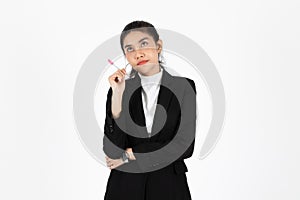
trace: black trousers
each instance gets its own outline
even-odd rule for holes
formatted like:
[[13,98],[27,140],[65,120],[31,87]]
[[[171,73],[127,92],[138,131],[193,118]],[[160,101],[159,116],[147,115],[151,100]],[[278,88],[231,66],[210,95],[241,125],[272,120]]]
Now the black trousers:
[[186,168],[180,166],[186,163],[173,163],[163,168],[155,171],[144,173],[131,173],[120,171],[116,169],[111,170],[106,189],[104,200],[191,200],[191,196],[187,181],[186,173]]

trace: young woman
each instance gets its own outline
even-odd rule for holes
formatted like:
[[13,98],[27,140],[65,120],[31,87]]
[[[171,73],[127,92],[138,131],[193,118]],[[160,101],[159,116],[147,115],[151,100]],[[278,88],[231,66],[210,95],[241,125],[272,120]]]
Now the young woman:
[[[107,166],[111,169],[104,200],[190,200],[191,196],[186,177],[187,168],[183,159],[191,157],[194,149],[196,118],[196,90],[194,81],[188,78],[173,76],[167,72],[160,59],[163,43],[153,25],[143,21],[135,21],[128,24],[122,32],[120,40],[122,50],[132,68],[130,78],[125,80],[126,69],[118,70],[108,78],[110,86],[107,96],[105,125],[104,130],[103,149],[106,155]],[[142,154],[153,152],[161,149],[170,143],[176,137],[178,141],[172,151],[166,151],[165,157],[150,157],[145,158]],[[157,105],[161,105],[165,109],[166,120],[158,119],[163,114],[159,114]],[[175,155],[179,155],[174,160],[163,167],[159,167],[165,161]],[[128,128],[131,120],[136,124],[138,128]],[[129,102],[128,109],[129,116],[125,116],[126,104],[127,100]],[[158,123],[164,123],[161,127],[157,129]],[[176,95],[172,92],[172,88],[176,89]],[[179,131],[182,136],[177,138]],[[131,168],[126,173],[126,167]],[[160,130],[155,133],[155,129]],[[157,160],[157,164],[152,163]]]

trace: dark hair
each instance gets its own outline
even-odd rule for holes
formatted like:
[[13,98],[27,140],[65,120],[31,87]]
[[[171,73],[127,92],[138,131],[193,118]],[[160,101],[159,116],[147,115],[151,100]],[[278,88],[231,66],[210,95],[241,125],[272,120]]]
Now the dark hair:
[[[149,34],[154,40],[156,43],[159,39],[159,35],[157,32],[157,31],[153,25],[148,22],[142,21],[133,21],[125,26],[121,34],[120,39],[120,43],[124,56],[125,54],[123,47],[124,39],[130,32],[134,31],[138,31]],[[130,76],[131,77],[135,75],[136,71],[137,70],[132,69]],[[162,65],[165,63],[159,59],[159,63],[162,68],[164,68]],[[160,54],[157,56],[161,56]]]

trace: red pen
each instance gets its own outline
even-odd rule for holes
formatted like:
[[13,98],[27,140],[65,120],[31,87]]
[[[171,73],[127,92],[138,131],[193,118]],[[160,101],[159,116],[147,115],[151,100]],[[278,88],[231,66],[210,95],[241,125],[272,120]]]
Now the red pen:
[[[122,70],[120,68],[116,66],[112,60],[108,59],[108,62],[112,65],[116,67],[117,69]],[[117,76],[115,79],[115,82],[118,82],[119,80]],[[125,71],[126,71],[126,70],[125,69]]]

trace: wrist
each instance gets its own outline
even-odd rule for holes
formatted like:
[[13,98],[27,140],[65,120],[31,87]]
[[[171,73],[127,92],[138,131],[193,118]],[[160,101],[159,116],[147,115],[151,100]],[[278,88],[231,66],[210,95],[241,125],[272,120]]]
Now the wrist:
[[127,152],[125,150],[122,154],[122,157],[121,158],[124,163],[128,163],[129,161],[129,156]]
[[127,147],[126,152],[128,156],[129,160],[136,160],[136,159],[133,153],[132,148],[128,148]]

